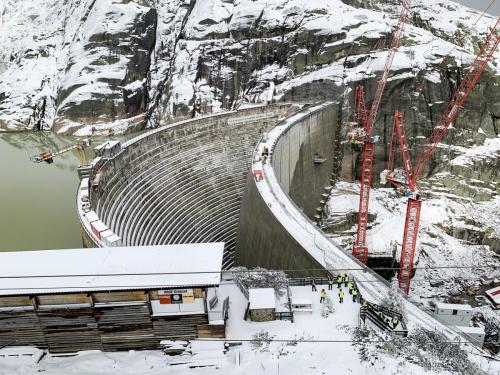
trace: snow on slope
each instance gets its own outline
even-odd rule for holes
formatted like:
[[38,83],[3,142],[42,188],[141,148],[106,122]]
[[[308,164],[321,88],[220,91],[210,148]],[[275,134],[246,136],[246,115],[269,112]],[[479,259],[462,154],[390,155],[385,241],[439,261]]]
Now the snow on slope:
[[[216,111],[234,104],[234,100],[264,101],[269,80],[277,82],[277,98],[285,98],[291,91],[309,83],[321,80],[331,80],[337,85],[373,77],[383,66],[386,55],[382,52],[368,54],[355,52],[358,47],[377,41],[388,34],[395,20],[394,4],[385,8],[386,12],[352,7],[339,0],[321,1],[290,0],[286,1],[252,1],[244,0],[231,2],[219,0],[197,2],[188,18],[185,29],[185,36],[189,41],[180,47],[188,52],[180,55],[175,64],[173,83],[191,83],[193,89],[166,96],[167,106],[173,110],[169,115],[176,115],[176,105],[194,105],[197,100],[207,107],[206,111]],[[398,79],[413,77],[418,69],[429,70],[428,79],[434,82],[440,81],[429,67],[443,61],[443,57],[451,52],[458,65],[465,65],[471,62],[474,56],[471,52],[477,47],[471,40],[481,38],[494,22],[494,18],[486,16],[475,26],[480,13],[450,2],[416,1],[412,10],[418,17],[419,26],[407,27],[405,45],[396,58],[393,70],[409,70],[411,74]],[[258,43],[262,45],[285,43],[291,46],[282,58],[284,63],[263,64],[246,60],[256,58],[244,50]],[[245,79],[237,69],[238,65],[245,69],[252,68],[250,87],[240,87],[240,91],[235,93],[229,91],[229,101],[225,96],[226,88],[218,81],[222,80],[227,86],[243,84]],[[310,43],[305,43],[306,48],[300,48],[301,39],[326,37],[337,41],[319,42],[318,48]],[[317,62],[307,63],[304,71],[296,69],[301,60],[312,53]],[[352,55],[348,60],[355,67],[346,69],[343,57],[348,49]],[[463,37],[464,48],[450,43]],[[429,30],[446,37],[446,41],[436,37]],[[207,61],[207,55],[213,52],[215,61]],[[500,73],[498,61],[492,66]],[[199,72],[200,60],[206,68]],[[218,70],[216,74],[211,74],[211,70]],[[358,45],[352,50],[351,44]],[[219,51],[219,58],[214,52]]]
[[500,159],[500,134],[498,137],[486,140],[484,144],[475,147],[469,148],[460,148],[460,150],[463,154],[451,160],[451,165],[464,166],[471,166],[479,160],[492,159]]
[[[422,208],[415,264],[417,268],[436,267],[460,267],[445,269],[417,269],[415,276],[412,280],[410,294],[413,300],[423,302],[426,306],[429,299],[447,300],[450,295],[460,294],[476,281],[500,277],[500,257],[486,246],[460,240],[450,235],[453,229],[462,228],[466,219],[475,221],[483,228],[499,228],[498,211],[500,201],[498,197],[493,201],[477,203],[445,194],[436,193],[425,199]],[[368,232],[368,245],[370,252],[390,255],[393,241],[397,243],[400,252],[403,235],[406,210],[406,199],[397,196],[392,188],[372,189],[370,208],[370,213],[377,216]],[[341,181],[336,187],[328,203],[329,215],[336,215],[357,212],[359,201],[359,185]],[[353,241],[355,225],[343,234],[339,232],[339,239],[346,248],[350,248]],[[429,284],[436,281],[441,281],[442,285],[434,287]],[[478,267],[472,269],[466,267]]]
[[[145,74],[137,74],[135,70],[140,71],[142,55],[149,35],[147,27],[150,8],[132,2],[117,0],[87,0],[79,1],[47,0],[27,0],[19,1],[8,0],[2,2],[3,10],[0,26],[0,103],[0,129],[17,130],[40,128],[48,129],[55,123],[61,125],[71,125],[71,118],[80,126],[87,118],[94,123],[137,115],[130,109],[133,99],[127,97],[142,90],[145,83]],[[114,102],[117,110],[101,110],[100,102]],[[144,84],[139,89],[130,84],[142,80]],[[149,68],[149,63],[145,57],[145,66]]]

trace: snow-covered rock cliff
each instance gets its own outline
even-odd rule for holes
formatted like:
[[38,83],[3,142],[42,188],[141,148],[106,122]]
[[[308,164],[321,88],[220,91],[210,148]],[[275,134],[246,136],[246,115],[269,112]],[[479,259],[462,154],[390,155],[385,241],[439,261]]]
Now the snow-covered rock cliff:
[[[59,132],[72,133],[87,125],[79,134],[83,134],[92,127],[99,131],[115,127],[122,130],[122,120],[127,119],[144,124],[146,114],[152,127],[160,121],[235,108],[242,102],[265,101],[271,81],[276,85],[275,99],[308,101],[338,98],[344,85],[367,84],[368,98],[383,64],[392,26],[397,18],[398,1],[351,0],[159,0],[2,0],[0,8],[0,130],[51,129]],[[493,17],[484,16],[476,23],[481,13],[448,1],[415,0],[403,42],[393,67],[394,74],[382,107],[380,125],[396,106],[407,109],[407,123],[415,123],[416,133],[425,132],[449,95],[459,73],[471,60],[480,40],[494,23]],[[476,92],[476,99],[485,99],[485,103],[471,102],[472,118],[481,123],[472,125],[469,134],[480,126],[489,138],[499,131],[495,122],[500,116],[499,79],[500,61],[498,56]]]

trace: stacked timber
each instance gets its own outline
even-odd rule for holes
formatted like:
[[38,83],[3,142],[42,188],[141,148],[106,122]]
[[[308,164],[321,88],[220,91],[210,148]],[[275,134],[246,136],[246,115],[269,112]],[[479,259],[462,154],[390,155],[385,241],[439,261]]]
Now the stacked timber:
[[204,325],[208,324],[208,318],[206,314],[191,314],[193,315],[165,316],[160,316],[152,317],[153,323],[154,333],[158,340],[177,339],[193,339],[197,337],[197,329],[198,325]]
[[197,332],[198,338],[225,338],[226,336],[225,328],[225,324],[202,324],[197,326]]
[[93,311],[91,307],[76,309],[42,309],[38,310],[38,315],[50,352],[54,353],[73,352],[84,350],[102,350],[103,348],[98,332],[96,322]]
[[0,346],[14,345],[19,346],[31,345],[39,347],[45,347],[47,346],[42,328],[37,313],[34,311],[19,311],[7,312],[3,311],[0,315]]
[[94,312],[104,351],[139,349],[155,349],[158,345],[160,340],[155,337],[147,303],[132,303],[121,305],[112,305],[95,307]]

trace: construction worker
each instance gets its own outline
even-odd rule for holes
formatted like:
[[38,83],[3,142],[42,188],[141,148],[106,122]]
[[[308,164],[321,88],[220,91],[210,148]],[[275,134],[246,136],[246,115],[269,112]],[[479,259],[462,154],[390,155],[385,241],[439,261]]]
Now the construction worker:
[[333,288],[333,280],[329,275],[328,282],[328,290],[332,290]]
[[360,319],[362,320],[363,324],[366,324],[366,310],[361,310],[360,313]]
[[337,281],[338,289],[341,289],[342,284],[343,280],[342,274],[341,276],[340,273],[337,277]]
[[352,290],[353,302],[356,302],[358,294],[358,290],[356,289],[354,289]]
[[395,329],[398,325],[399,322],[397,317],[393,317],[392,320],[393,329]]
[[339,296],[339,302],[342,303],[343,303],[344,293],[344,291],[343,290],[339,290],[338,294]]
[[345,288],[346,287],[347,287],[349,280],[349,275],[348,277],[347,273],[345,273],[343,279]]
[[320,292],[320,303],[323,303],[327,295],[327,291],[326,293],[325,289],[322,289]]
[[312,291],[317,291],[315,279],[313,278],[311,282],[311,285]]
[[353,295],[352,294],[354,288],[354,285],[350,282],[349,281],[348,285],[349,294]]

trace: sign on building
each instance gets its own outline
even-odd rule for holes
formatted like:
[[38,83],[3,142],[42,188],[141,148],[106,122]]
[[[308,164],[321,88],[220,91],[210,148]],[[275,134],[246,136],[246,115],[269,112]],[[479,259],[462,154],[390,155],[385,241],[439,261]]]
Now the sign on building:
[[171,290],[159,290],[158,292],[160,304],[177,304],[190,303],[194,303],[194,296],[193,289],[173,289]]

